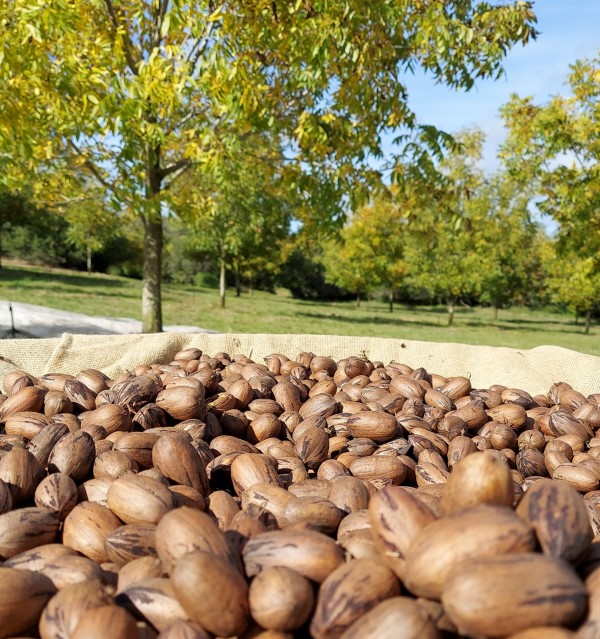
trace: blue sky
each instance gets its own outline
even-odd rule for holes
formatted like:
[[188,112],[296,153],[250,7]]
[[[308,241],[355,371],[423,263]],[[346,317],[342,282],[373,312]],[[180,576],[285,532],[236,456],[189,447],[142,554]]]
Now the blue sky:
[[569,65],[578,59],[594,57],[600,48],[600,0],[538,0],[533,4],[538,20],[539,38],[525,46],[518,45],[509,52],[504,64],[506,75],[498,81],[481,81],[469,92],[457,92],[435,84],[426,76],[419,74],[407,79],[410,106],[415,111],[420,122],[434,125],[445,131],[454,132],[466,127],[477,126],[486,133],[486,147],[483,165],[486,171],[492,171],[497,165],[495,158],[497,148],[504,137],[502,122],[498,111],[514,92],[522,96],[533,96],[536,103],[545,103],[550,96],[566,92],[564,82],[569,71]]

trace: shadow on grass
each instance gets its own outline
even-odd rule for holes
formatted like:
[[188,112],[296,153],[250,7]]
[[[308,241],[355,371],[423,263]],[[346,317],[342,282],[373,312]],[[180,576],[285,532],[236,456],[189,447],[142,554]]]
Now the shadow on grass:
[[[560,323],[553,321],[544,322],[542,321],[532,322],[527,321],[526,325],[522,325],[518,320],[506,320],[506,325],[501,321],[488,322],[472,320],[473,321],[462,322],[461,326],[469,328],[479,328],[488,329],[492,328],[502,332],[507,332],[538,333],[543,331],[548,332],[550,331],[557,334],[563,334],[584,335],[583,327],[578,331],[576,327],[568,328],[569,323]],[[508,323],[512,321],[514,325]],[[552,325],[558,324],[557,327]]]
[[[0,282],[22,284],[26,286],[28,282],[37,283],[42,283],[53,288],[73,292],[81,292],[81,290],[74,287],[81,287],[97,289],[106,288],[114,288],[127,289],[127,284],[120,280],[108,277],[102,278],[84,275],[75,275],[51,273],[46,273],[15,268],[7,268],[5,267],[0,270]],[[73,287],[70,289],[65,287]]]
[[[497,323],[503,323],[523,325],[537,325],[541,327],[545,327],[551,324],[556,324],[560,326],[577,326],[572,318],[558,319],[549,319],[545,321],[541,320],[512,319],[505,319],[499,318]],[[584,327],[580,324],[579,326]]]
[[329,314],[321,313],[302,312],[295,315],[318,320],[329,321],[333,320],[351,324],[373,324],[399,326],[413,325],[431,327],[444,327],[444,324],[437,322],[422,320],[401,319],[390,314],[390,317],[371,316],[352,317],[334,313]]
[[[448,313],[447,307],[443,305],[437,306],[411,306],[400,303],[395,303],[392,313],[389,310],[389,304],[386,302],[369,301],[357,308],[353,301],[333,301],[303,300],[292,298],[276,298],[269,299],[269,303],[273,303],[277,304],[281,303],[290,304],[296,306],[300,305],[322,309],[342,310],[349,313],[365,314],[366,313],[379,313],[392,316],[396,315],[400,313],[404,314],[431,315],[437,317],[447,317]],[[455,308],[454,314],[456,318],[477,313],[479,309],[463,306]]]
[[[328,307],[333,307],[337,302],[321,302],[314,300],[297,299],[288,297],[281,297],[275,294],[275,296],[267,298],[267,304],[286,304],[296,306],[305,306],[309,307],[313,306],[321,308],[325,306]],[[246,294],[236,299],[245,299],[252,300],[253,298]]]
[[[334,313],[301,312],[296,315],[316,320],[329,321],[333,320],[351,325],[363,325],[370,324],[400,327],[408,327],[413,326],[444,329],[449,329],[446,321],[430,321],[423,319],[399,318],[391,313],[388,317],[363,315],[355,317]],[[504,325],[502,321],[466,320],[461,317],[457,323],[455,316],[454,328],[493,329],[502,332],[513,332],[534,333],[542,331],[548,331],[551,324],[556,324],[556,322],[525,321],[523,326],[519,320],[513,320],[511,325],[508,320]],[[574,327],[568,328],[569,324],[565,322],[554,328],[553,332],[560,334],[584,335],[583,327],[579,330]],[[436,315],[435,309],[431,309],[431,315]],[[421,309],[420,314],[426,312]]]
[[[104,297],[114,299],[136,299],[141,296],[141,290],[129,290],[131,289],[110,291],[100,290],[94,287],[87,287],[85,288],[73,286],[55,286],[49,284],[43,288],[46,292],[58,295],[80,297],[84,298],[88,296],[99,297]],[[23,289],[28,288],[24,285]]]

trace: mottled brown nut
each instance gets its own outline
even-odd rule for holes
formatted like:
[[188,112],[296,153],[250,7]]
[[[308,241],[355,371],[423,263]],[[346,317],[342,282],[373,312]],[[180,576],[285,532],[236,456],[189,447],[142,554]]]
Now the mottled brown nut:
[[176,501],[172,493],[159,481],[150,477],[139,474],[122,475],[111,483],[107,493],[107,503],[110,510],[120,518],[123,522],[131,524],[157,524],[162,517],[176,506]]
[[14,568],[0,567],[0,625],[2,637],[16,636],[25,632],[37,624],[40,616],[49,599],[55,593],[56,589],[50,579],[44,575],[26,570],[18,570]]
[[505,507],[483,505],[435,521],[419,531],[410,546],[406,558],[405,585],[414,595],[437,599],[443,594],[445,580],[452,569],[459,564],[472,562],[481,557],[493,556],[505,553],[524,553],[533,552],[535,548],[535,539],[532,528],[520,519],[514,512]]
[[243,557],[246,574],[250,577],[255,576],[264,569],[271,566],[284,566],[294,570],[311,580],[322,583],[329,574],[345,560],[343,552],[333,539],[321,533],[308,530],[291,530],[270,531],[257,535],[248,541],[243,551]]
[[130,431],[132,428],[132,421],[131,416],[125,407],[114,404],[104,404],[94,410],[84,413],[81,417],[81,425],[83,429],[92,424],[98,424],[104,427],[108,434],[118,431]]
[[208,409],[204,397],[204,387],[194,388],[187,386],[175,386],[170,388],[166,388],[158,393],[155,401],[156,405],[163,409],[170,417],[179,421],[189,419],[205,419]]
[[393,572],[381,563],[366,559],[354,559],[340,566],[330,574],[320,587],[314,616],[310,625],[311,636],[320,639],[340,637],[355,621],[382,601],[399,594],[400,588],[399,583]]
[[76,412],[89,411],[93,410],[96,406],[95,401],[96,394],[80,381],[74,379],[65,381],[64,390],[65,396],[71,401]]
[[18,505],[31,499],[33,496],[38,485],[45,475],[45,471],[41,467],[34,455],[22,448],[15,447],[0,458],[0,478],[6,485],[10,492],[13,505]]
[[0,423],[6,422],[7,418],[16,413],[27,411],[39,412],[43,406],[44,398],[47,392],[46,390],[37,386],[28,386],[20,390],[6,399],[0,406]]
[[11,511],[0,515],[0,559],[6,559],[12,557],[26,550],[42,545],[54,542],[60,526],[60,521],[57,513],[47,508],[39,507],[27,507]]
[[516,509],[516,513],[533,527],[543,552],[550,556],[575,563],[589,548],[593,538],[593,534],[585,504],[580,495],[566,482],[556,482],[549,479],[540,479],[527,491]]
[[138,639],[139,636],[135,618],[122,607],[115,605],[106,605],[87,610],[80,619],[74,630],[70,636],[70,639],[102,639],[108,636],[117,639]]
[[404,576],[406,559],[411,543],[420,531],[435,520],[435,516],[431,509],[413,494],[401,487],[393,486],[388,486],[376,492],[369,503],[369,516],[376,546],[389,567],[402,579]]
[[[445,584],[442,599],[444,609],[461,634],[473,636],[504,637],[538,625],[542,619],[546,625],[569,626],[576,625],[585,614],[587,603],[587,594],[583,583],[568,563],[537,553],[519,553],[481,558],[458,565],[451,571]],[[505,602],[510,602],[510,614],[506,614]]]
[[276,464],[273,459],[265,455],[258,453],[242,453],[234,459],[231,465],[231,479],[235,490],[238,496],[255,484],[262,483],[269,483],[280,487],[280,481]]
[[407,597],[396,596],[385,600],[363,615],[349,627],[342,635],[342,639],[395,639],[399,637],[406,639],[439,639],[439,633],[431,618],[423,613],[422,608],[417,600]]
[[160,389],[155,381],[149,377],[145,376],[139,376],[122,381],[113,385],[111,389],[114,395],[114,403],[124,407],[133,415],[146,404],[154,401]]
[[317,428],[310,428],[302,433],[295,441],[295,451],[298,456],[309,469],[316,469],[324,461],[328,458],[329,452],[329,438],[327,434],[323,429]]
[[456,512],[479,504],[512,505],[514,497],[513,482],[508,465],[489,452],[478,452],[469,455],[455,465],[448,479],[442,504],[444,511],[448,514]]
[[78,498],[77,486],[73,480],[69,475],[62,473],[55,473],[43,479],[37,487],[34,496],[36,506],[47,508],[56,512],[62,522],[77,504]]
[[51,452],[48,459],[48,469],[49,473],[60,472],[67,474],[76,482],[84,480],[89,474],[94,464],[95,452],[94,440],[86,431],[78,430],[66,435],[56,443]]
[[197,451],[190,441],[188,436],[183,432],[173,432],[161,436],[156,442],[152,450],[152,457],[153,465],[167,477],[176,483],[191,486],[203,495],[208,495],[208,479],[205,467]]
[[108,562],[108,556],[105,547],[105,538],[123,523],[107,508],[95,502],[82,502],[75,507],[66,518],[63,527],[63,543],[98,563]]
[[[188,616],[210,632],[222,637],[237,635],[244,632],[250,620],[248,597],[248,586],[241,574],[226,561],[219,557],[203,551],[196,551],[187,555],[176,563],[172,575],[172,582],[177,597]],[[225,600],[228,606],[222,605]]]
[[111,532],[105,539],[105,547],[109,560],[113,562],[119,567],[141,557],[156,556],[156,526],[151,524],[129,524],[120,527]]

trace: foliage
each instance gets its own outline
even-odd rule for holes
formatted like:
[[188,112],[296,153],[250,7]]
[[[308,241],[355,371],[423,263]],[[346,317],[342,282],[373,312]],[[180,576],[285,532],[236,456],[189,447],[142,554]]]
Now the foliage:
[[37,208],[31,201],[24,188],[21,192],[12,192],[0,186],[0,257],[4,255],[24,259],[32,263],[46,264],[55,266],[68,264],[73,265],[77,264],[81,256],[69,245],[65,238],[68,226],[65,221],[53,212]]
[[329,279],[360,295],[383,287],[393,290],[402,289],[402,295],[417,298],[444,300],[448,306],[450,324],[456,302],[487,303],[499,308],[531,297],[531,273],[539,271],[539,227],[531,221],[528,206],[531,193],[507,174],[499,174],[487,179],[479,167],[484,137],[480,130],[460,132],[456,137],[457,143],[439,165],[439,178],[434,181],[415,178],[405,180],[396,188],[392,188],[389,199],[378,199],[370,206],[361,208],[341,233],[338,241],[328,242],[325,259]]
[[112,209],[108,207],[101,194],[102,193],[90,191],[79,201],[72,202],[63,207],[61,212],[68,224],[66,239],[76,247],[81,249],[85,252],[88,272],[92,270],[92,255],[101,251],[110,240],[118,236],[120,228],[118,217]]
[[59,216],[46,212],[40,212],[34,223],[31,220],[22,224],[9,225],[3,233],[3,253],[10,258],[18,258],[34,264],[42,264],[50,266],[80,266],[83,262],[83,255],[65,240],[67,226],[65,221]]
[[331,239],[324,242],[322,262],[325,270],[325,280],[330,283],[354,293],[358,307],[361,299],[376,288],[376,284],[371,263],[365,260],[362,248],[357,240],[364,239],[355,232],[357,227],[357,218],[352,218],[348,226],[341,231],[338,239]]
[[481,259],[484,239],[481,234],[481,210],[476,215],[472,209],[473,197],[483,183],[483,175],[477,164],[481,157],[483,134],[477,130],[461,132],[457,137],[459,144],[439,165],[444,178],[437,184],[415,183],[413,187],[413,197],[406,209],[409,242],[405,251],[405,259],[410,265],[408,276],[413,287],[427,289],[448,305],[448,323],[452,325],[455,304],[460,300],[475,297],[480,293],[482,284]]
[[[83,249],[74,245],[69,239],[69,226],[64,216],[49,210],[26,209],[28,213],[5,225],[2,236],[2,253],[9,258],[15,258],[29,263],[55,267],[59,266],[80,269],[86,267],[86,255]],[[142,249],[137,235],[125,222],[121,222],[119,235],[110,237],[94,256],[95,272],[108,272],[129,277],[141,278],[141,269]]]
[[[224,153],[234,153],[246,132],[269,129],[285,143],[295,185],[311,192],[311,216],[318,211],[323,220],[335,219],[380,179],[368,160],[382,156],[382,134],[388,129],[398,134],[399,155],[425,163],[422,141],[434,148],[445,140],[432,128],[422,128],[409,108],[402,76],[419,64],[439,82],[469,89],[476,78],[501,75],[501,61],[511,46],[536,36],[531,2],[443,2],[345,0],[341,2],[268,0],[221,3],[210,0],[60,0],[41,4],[36,0],[6,0],[0,4],[0,156],[5,169],[3,179],[17,186],[36,177],[35,195],[44,202],[68,199],[79,169],[96,180],[119,209],[128,208],[142,220],[145,235],[144,250],[143,322],[145,331],[161,330],[161,272],[163,193],[191,165],[213,171]],[[324,193],[315,192],[315,185],[328,187]]]
[[25,221],[29,213],[29,209],[26,199],[22,196],[16,195],[3,188],[0,183],[0,269],[2,265],[2,256],[5,250],[3,245],[4,241],[4,233],[7,227],[15,223],[19,224]]
[[126,221],[120,220],[120,234],[110,237],[94,258],[95,270],[102,273],[107,273],[141,280],[143,273],[143,246],[139,231],[136,231],[135,226]]
[[349,296],[347,291],[327,281],[322,248],[319,243],[314,243],[303,241],[290,242],[284,252],[284,260],[278,280],[281,286],[287,288],[294,297],[303,300],[318,300],[327,301],[345,299]]
[[530,193],[516,185],[506,173],[499,173],[484,183],[471,199],[468,206],[470,218],[479,228],[478,249],[480,261],[479,270],[482,274],[481,289],[481,301],[489,303],[497,310],[515,303],[525,303],[532,288],[532,276],[540,259],[539,243],[543,238],[538,225],[532,221],[529,209]]
[[26,198],[22,195],[16,194],[0,188],[0,227],[10,224],[17,224],[25,222],[28,220],[32,211],[32,208]]
[[205,272],[211,267],[210,263],[200,260],[189,251],[189,233],[187,227],[175,218],[169,218],[165,221],[165,242],[162,265],[163,277],[165,281],[185,285],[191,285],[195,283],[198,272]]
[[324,261],[329,281],[356,294],[358,303],[361,296],[382,287],[388,290],[391,304],[393,300],[393,292],[399,285],[407,267],[404,258],[404,237],[408,227],[408,221],[403,209],[389,199],[379,199],[369,206],[362,207],[350,220],[348,225],[342,229],[337,239],[328,243],[325,250]]
[[[187,253],[199,257],[216,256],[221,274],[221,306],[225,305],[225,273],[227,266],[233,269],[238,277],[244,275],[252,281],[261,272],[276,272],[281,261],[281,243],[288,236],[292,213],[292,200],[296,193],[291,192],[282,176],[285,169],[281,165],[281,152],[265,137],[251,136],[240,153],[224,158],[219,168],[211,173],[192,170],[183,178],[177,191],[169,196],[170,205],[185,225],[188,242]],[[256,160],[257,155],[261,157],[261,161]]]
[[562,260],[558,258],[559,246],[554,242],[547,246],[544,257],[548,276],[548,287],[554,300],[568,309],[577,316],[582,315],[586,318],[585,332],[589,334],[591,318],[594,312],[600,311],[600,276],[593,258],[585,258],[573,253]]
[[536,205],[544,213],[551,216],[558,226],[556,249],[565,278],[559,289],[565,293],[576,283],[579,290],[594,291],[596,278],[600,272],[600,111],[598,104],[600,93],[600,55],[590,60],[581,60],[572,65],[567,81],[568,95],[554,97],[544,105],[535,105],[530,97],[522,98],[515,95],[503,109],[503,114],[508,130],[507,140],[502,150],[502,156],[513,176],[519,183],[532,185],[536,196]]

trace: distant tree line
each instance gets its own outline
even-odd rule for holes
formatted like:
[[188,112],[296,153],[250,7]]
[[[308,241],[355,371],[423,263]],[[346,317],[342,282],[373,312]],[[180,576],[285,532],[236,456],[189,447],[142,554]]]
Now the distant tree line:
[[[456,136],[457,145],[441,165],[438,182],[411,180],[401,182],[350,215],[342,229],[316,235],[293,223],[293,207],[274,195],[270,206],[263,193],[253,208],[222,206],[201,225],[175,217],[165,219],[163,279],[174,284],[218,289],[224,306],[226,288],[237,295],[250,294],[256,289],[274,292],[280,287],[289,289],[295,298],[314,300],[355,300],[358,307],[363,299],[379,299],[387,303],[391,312],[396,302],[411,304],[446,304],[450,325],[457,305],[486,305],[498,310],[515,305],[538,307],[552,305],[584,319],[587,331],[592,318],[600,314],[600,286],[591,257],[567,258],[560,233],[552,235],[532,213],[530,202],[534,194],[508,171],[487,177],[478,167],[484,137],[480,131],[465,131]],[[0,199],[3,255],[46,265],[85,269],[90,267],[90,237],[72,228],[91,213],[77,214],[35,209],[25,199],[6,195]],[[94,240],[93,270],[141,279],[143,271],[143,251],[135,217],[115,217],[112,231]],[[102,219],[102,211],[93,216]]]

